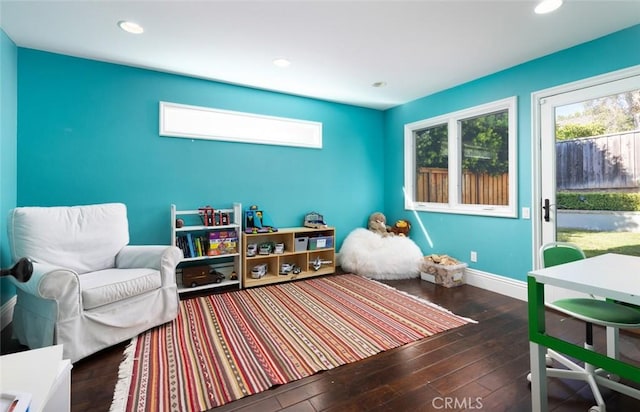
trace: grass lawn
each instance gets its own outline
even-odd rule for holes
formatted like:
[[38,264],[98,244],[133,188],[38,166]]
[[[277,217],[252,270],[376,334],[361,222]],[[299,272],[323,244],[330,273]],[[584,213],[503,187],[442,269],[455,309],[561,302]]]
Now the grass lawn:
[[557,229],[557,240],[562,241],[575,243],[583,249],[587,257],[590,257],[607,253],[616,253],[629,255],[640,256],[640,233],[624,232],[608,232],[590,231],[571,229]]

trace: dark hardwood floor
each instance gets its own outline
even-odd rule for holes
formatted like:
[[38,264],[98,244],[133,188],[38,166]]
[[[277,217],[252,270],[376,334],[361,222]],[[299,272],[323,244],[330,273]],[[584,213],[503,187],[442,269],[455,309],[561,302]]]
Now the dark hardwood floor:
[[[475,319],[479,323],[471,324],[382,353],[367,359],[308,377],[222,406],[214,411],[341,411],[449,411],[453,410],[484,411],[531,411],[530,389],[526,377],[529,371],[529,356],[526,303],[468,285],[447,289],[416,279],[384,282],[393,287],[434,302],[460,315]],[[73,411],[108,411],[125,342],[73,364],[71,396]],[[549,383],[549,409],[556,412],[587,411],[594,402],[588,387],[584,383],[551,379]],[[551,333],[580,344],[584,337],[583,323],[550,312],[547,317],[547,328]],[[640,411],[640,401],[608,390],[603,390],[609,412]],[[621,352],[625,360],[640,364],[640,335],[621,333]],[[2,331],[2,354],[24,349],[10,338],[10,325]],[[595,348],[604,349],[604,330],[595,328]]]

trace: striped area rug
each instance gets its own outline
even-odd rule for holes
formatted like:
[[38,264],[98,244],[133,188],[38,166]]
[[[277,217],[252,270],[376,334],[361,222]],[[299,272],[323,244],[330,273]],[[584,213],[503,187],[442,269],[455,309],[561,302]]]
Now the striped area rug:
[[179,314],[176,320],[146,332],[133,339],[126,352],[110,411],[204,411],[240,398],[341,365],[363,359],[378,353],[473,321],[453,314],[433,304],[396,290],[376,281],[355,275],[348,274],[330,276],[218,294],[181,301]]

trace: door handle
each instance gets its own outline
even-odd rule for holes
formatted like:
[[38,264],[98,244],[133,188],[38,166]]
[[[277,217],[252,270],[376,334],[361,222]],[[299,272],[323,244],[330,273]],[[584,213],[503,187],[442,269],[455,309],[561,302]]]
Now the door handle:
[[549,222],[550,220],[550,207],[551,207],[549,199],[547,198],[548,199],[544,199],[544,204],[542,207],[544,214],[543,212],[543,217],[545,222]]

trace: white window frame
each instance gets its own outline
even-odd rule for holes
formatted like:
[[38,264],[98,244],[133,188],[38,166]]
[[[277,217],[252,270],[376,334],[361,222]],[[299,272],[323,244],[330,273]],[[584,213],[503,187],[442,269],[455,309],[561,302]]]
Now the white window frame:
[[[404,129],[404,165],[405,209],[415,211],[427,211],[448,213],[517,218],[517,192],[517,97],[513,96],[508,98],[431,118],[405,124]],[[509,158],[508,173],[509,188],[508,205],[473,205],[461,203],[461,179],[462,175],[460,154],[461,139],[459,121],[504,110],[508,110],[508,154]],[[418,202],[415,199],[416,190],[415,141],[414,132],[446,123],[448,127],[448,179],[449,183],[448,194],[449,203]]]

